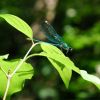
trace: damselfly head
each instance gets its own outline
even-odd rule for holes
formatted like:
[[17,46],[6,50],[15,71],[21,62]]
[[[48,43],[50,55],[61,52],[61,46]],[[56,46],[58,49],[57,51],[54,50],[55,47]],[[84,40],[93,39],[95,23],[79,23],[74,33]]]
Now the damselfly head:
[[62,44],[62,48],[67,51],[67,53],[72,51],[72,48],[67,45],[67,44],[63,42]]
[[66,49],[66,54],[71,52],[73,49],[70,47]]
[[68,50],[70,52],[73,50],[70,46]]

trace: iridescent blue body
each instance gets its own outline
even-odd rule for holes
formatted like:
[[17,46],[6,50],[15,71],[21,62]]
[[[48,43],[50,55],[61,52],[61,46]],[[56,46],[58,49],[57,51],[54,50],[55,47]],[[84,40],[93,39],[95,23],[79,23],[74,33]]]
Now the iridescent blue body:
[[67,52],[70,50],[72,50],[71,47],[70,47],[61,39],[63,38],[59,36],[55,30],[48,22],[49,21],[44,21],[46,22],[43,22],[41,26],[43,31],[44,31],[45,34],[47,38],[50,42],[50,43],[55,45],[56,46],[60,47],[62,49],[67,50]]

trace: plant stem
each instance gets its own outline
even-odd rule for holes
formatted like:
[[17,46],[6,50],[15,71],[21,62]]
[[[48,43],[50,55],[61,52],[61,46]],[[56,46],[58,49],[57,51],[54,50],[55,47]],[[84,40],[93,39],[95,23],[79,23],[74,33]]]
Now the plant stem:
[[34,42],[28,51],[25,55],[24,57],[19,63],[11,75],[10,73],[6,74],[5,72],[2,68],[3,71],[6,75],[8,80],[7,79],[7,84],[5,92],[3,98],[3,100],[6,100],[7,95],[10,84],[11,79],[13,76],[19,69],[24,62],[31,51],[35,45],[39,44],[37,43],[34,44]]
[[11,76],[9,74],[7,80],[8,78],[7,83],[6,89],[4,95],[3,100],[6,100],[7,95],[10,84]]
[[20,62],[16,68],[11,75],[11,77],[16,73],[23,63],[26,59],[28,55],[31,51],[33,48],[37,43],[33,44],[32,45],[24,57]]

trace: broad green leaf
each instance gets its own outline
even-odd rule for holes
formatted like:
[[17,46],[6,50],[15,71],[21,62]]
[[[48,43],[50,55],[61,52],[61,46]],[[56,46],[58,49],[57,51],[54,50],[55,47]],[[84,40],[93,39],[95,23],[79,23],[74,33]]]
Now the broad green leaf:
[[41,45],[43,52],[37,54],[33,54],[28,57],[29,58],[33,56],[43,56],[47,57],[52,64],[56,69],[60,75],[62,79],[66,86],[67,88],[71,77],[72,72],[70,71],[72,70],[79,74],[83,79],[89,81],[95,85],[100,89],[100,79],[97,77],[93,75],[88,74],[86,71],[82,70],[81,71],[78,67],[77,68],[74,64],[68,57],[64,56],[64,54],[56,47],[48,43],[43,43],[39,44]]
[[[43,52],[39,54],[33,54],[33,56],[44,56],[47,57],[52,64],[57,70],[59,73],[64,83],[66,83],[66,87],[68,85],[68,82],[67,81],[68,81],[67,75],[65,75],[64,77],[62,73],[63,73],[63,69],[61,73],[61,69],[63,68],[61,66],[59,66],[59,64],[57,62],[55,62],[55,60],[52,57],[47,55],[47,53]],[[78,72],[74,70],[73,71],[77,72],[84,80],[88,81],[94,84],[94,85],[96,85],[98,89],[99,88],[100,89],[100,79],[97,77],[93,75],[89,74],[85,70],[81,70],[78,68],[79,71]],[[68,74],[68,72],[70,71],[69,67],[71,66],[71,64],[69,64],[69,66],[65,66],[68,67],[68,68],[65,69],[68,69],[66,70],[66,74]],[[77,67],[72,64],[71,70],[72,68],[75,68],[76,67],[77,68]],[[56,61],[58,61],[59,63],[62,63],[60,61],[56,59]],[[69,76],[69,81],[70,81],[70,76]],[[67,79],[64,80],[64,79],[66,77]],[[71,75],[71,73],[69,73],[69,75]],[[67,71],[67,70],[69,70],[69,71]],[[58,58],[59,59],[59,58]],[[68,60],[69,61],[69,60]],[[66,65],[66,64],[65,64]],[[73,66],[74,66],[74,67]]]
[[[8,96],[10,96],[14,93],[20,91],[21,91],[22,87],[23,88],[25,80],[27,79],[31,79],[33,75],[34,71],[33,73],[33,67],[29,64],[24,62],[21,67],[13,77],[12,76],[11,82],[8,93]],[[0,67],[2,67],[3,71],[4,70],[7,74],[10,69],[10,73],[12,73],[14,69],[15,69],[18,64],[20,60],[6,61],[5,61],[2,59],[0,59]],[[2,70],[0,69],[0,96],[2,97],[4,94],[6,87],[7,82],[7,78]]]
[[64,56],[64,54],[60,51],[62,50],[60,50],[55,46],[54,46],[49,43],[44,42],[40,42],[41,47],[43,51],[47,52],[49,54],[53,54],[51,53],[55,54],[54,53],[58,54],[62,56]]
[[72,73],[72,69],[71,69],[69,64],[71,63],[67,62],[66,58],[62,52],[57,48],[56,47],[51,45],[47,43],[41,43],[41,46],[44,52],[41,53],[42,55],[47,57],[52,64],[56,69],[60,75],[60,76],[62,79],[66,87],[68,88],[69,83],[71,78]]
[[100,79],[97,77],[93,75],[89,74],[84,70],[80,70],[80,74],[84,80],[86,80],[93,83],[94,84],[100,89]]
[[80,73],[79,67],[78,69],[74,64],[70,59],[71,58],[66,57],[58,48],[48,43],[42,43],[40,44],[42,49],[45,53],[46,54],[42,54],[57,61],[63,64],[70,69],[76,71],[74,72]]
[[[60,63],[66,67],[68,69],[70,69],[76,72],[81,75],[82,78],[93,83],[95,85],[100,89],[100,79],[97,77],[93,75],[88,74],[86,71],[81,70],[75,66],[73,62],[67,57],[66,57],[60,53],[62,52],[60,51],[58,51],[60,50],[52,45],[44,43],[41,43],[41,46],[44,52],[41,53],[42,55],[47,57],[54,66],[55,67],[60,74],[60,77],[61,76],[64,76],[62,75],[61,74],[64,74],[62,73],[59,71],[58,71],[59,67],[62,67],[60,66],[57,66],[57,62],[55,65],[54,62],[55,61],[56,61]],[[68,80],[64,80],[65,79],[61,77],[64,82],[65,84],[65,81],[66,81]],[[50,60],[51,59],[53,60]],[[67,74],[67,71],[66,72]]]
[[64,83],[67,88],[68,88],[71,77],[72,73],[72,70],[68,68],[64,65],[62,65],[62,64],[58,62],[53,60],[53,59],[48,58],[49,60],[58,72],[60,75],[60,76]]
[[0,17],[4,19],[12,26],[18,30],[23,33],[27,36],[32,40],[32,36],[33,34],[32,30],[28,24],[18,17],[14,15],[10,14],[0,14]]

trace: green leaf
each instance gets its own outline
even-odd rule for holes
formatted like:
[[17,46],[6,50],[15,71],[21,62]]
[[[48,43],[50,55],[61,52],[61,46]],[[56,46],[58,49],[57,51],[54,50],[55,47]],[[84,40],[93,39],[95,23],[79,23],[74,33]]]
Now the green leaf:
[[53,59],[48,58],[49,60],[58,72],[66,87],[68,88],[69,84],[72,74],[72,70],[68,68],[64,65],[62,65],[62,64],[58,62],[53,60]]
[[[16,92],[21,91],[22,87],[23,88],[25,80],[27,79],[31,79],[33,75],[34,71],[33,73],[33,67],[29,64],[25,62],[24,62],[21,67],[17,72],[18,73],[14,73],[16,74],[12,77],[10,86],[8,92],[7,96],[11,96],[12,94]],[[12,73],[18,64],[19,62],[20,61],[22,60],[5,61],[2,59],[0,59],[0,68],[1,66],[3,70],[4,70],[7,74],[10,69],[10,73]],[[2,97],[4,94],[6,87],[7,82],[7,78],[3,71],[0,69],[0,96]]]
[[0,59],[7,59],[9,55],[10,54],[6,54],[2,56],[0,56]]
[[66,87],[68,88],[69,83],[71,78],[72,73],[72,69],[70,68],[70,64],[69,60],[66,60],[66,58],[62,52],[57,48],[56,47],[51,45],[47,43],[41,43],[41,46],[44,52],[41,53],[42,56],[46,56],[52,64],[55,69],[56,67],[56,69],[58,72]]
[[74,64],[70,59],[71,58],[66,57],[58,48],[48,43],[42,43],[40,44],[42,49],[44,52],[42,55],[47,56],[49,58],[51,58],[63,64],[70,69],[76,71],[74,72],[80,73],[79,67],[78,69]]
[[69,82],[71,77],[72,71],[72,70],[79,74],[83,79],[88,81],[92,83],[98,87],[100,90],[100,79],[97,77],[93,75],[89,74],[85,71],[84,70],[80,70],[79,68],[75,66],[73,62],[67,57],[56,47],[48,43],[40,43],[40,44],[42,48],[43,52],[37,54],[33,54],[28,57],[29,58],[35,56],[44,56],[48,58],[48,59],[52,64],[55,69],[56,67],[56,69],[60,75],[60,76],[62,79],[66,87],[68,87]]
[[[68,74],[64,76],[71,75],[71,72],[69,72],[70,69],[81,75],[81,76],[83,79],[91,82],[95,85],[100,89],[100,79],[97,77],[93,75],[88,74],[86,71],[82,70],[81,70],[75,66],[73,62],[67,57],[64,56],[64,54],[62,54],[60,50],[54,46],[50,44],[46,43],[41,43],[41,46],[44,52],[43,51],[40,55],[46,56],[54,66],[57,70],[59,73],[61,77],[65,84],[67,80],[68,81],[67,77],[65,80],[63,77],[62,77],[65,72],[62,72],[58,69],[62,68],[60,67],[64,65],[65,66],[64,69],[66,67],[67,68],[66,73],[68,73]],[[57,62],[61,63],[62,65],[61,66],[57,65]],[[53,61],[57,61],[56,63]],[[70,76],[69,77],[70,79]]]
[[33,33],[32,30],[28,24],[18,17],[14,15],[10,14],[0,14],[0,17],[4,19],[11,25],[18,30],[23,33],[27,36],[32,40]]
[[51,55],[53,53],[54,54],[58,54],[62,56],[64,56],[64,54],[60,51],[62,50],[60,50],[55,46],[54,46],[49,43],[44,42],[40,42],[40,43],[42,50]]
[[97,77],[93,75],[89,74],[84,70],[80,70],[80,74],[84,80],[86,80],[93,83],[94,84],[100,89],[100,79]]

